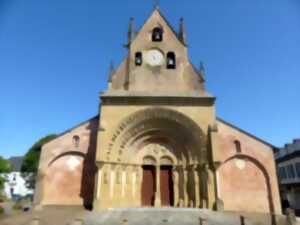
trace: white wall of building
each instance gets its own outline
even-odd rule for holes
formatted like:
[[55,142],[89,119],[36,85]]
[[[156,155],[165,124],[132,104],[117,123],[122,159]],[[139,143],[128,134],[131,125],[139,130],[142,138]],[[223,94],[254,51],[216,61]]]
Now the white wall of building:
[[6,178],[7,180],[4,185],[4,193],[8,198],[12,198],[12,195],[17,195],[22,197],[33,194],[33,190],[26,187],[26,181],[22,176],[20,172],[10,172],[12,173],[0,174],[0,176],[1,176]]

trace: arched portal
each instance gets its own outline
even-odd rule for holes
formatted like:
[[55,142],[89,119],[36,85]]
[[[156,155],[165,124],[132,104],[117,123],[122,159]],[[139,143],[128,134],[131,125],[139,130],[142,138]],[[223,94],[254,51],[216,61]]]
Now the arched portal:
[[[134,195],[132,201],[139,201],[139,205],[172,206],[178,206],[180,201],[183,202],[183,206],[200,206],[199,197],[200,191],[196,181],[200,179],[200,172],[198,169],[203,163],[207,162],[206,143],[206,136],[199,126],[191,119],[187,116],[179,112],[164,108],[149,108],[135,113],[123,120],[112,135],[111,142],[105,156],[107,163],[114,162],[119,163],[128,167],[135,167],[135,170],[129,169],[127,171],[139,171],[130,184],[134,186],[133,190],[140,190],[136,196]],[[127,180],[132,180],[130,173]],[[145,192],[150,195],[144,196]]]

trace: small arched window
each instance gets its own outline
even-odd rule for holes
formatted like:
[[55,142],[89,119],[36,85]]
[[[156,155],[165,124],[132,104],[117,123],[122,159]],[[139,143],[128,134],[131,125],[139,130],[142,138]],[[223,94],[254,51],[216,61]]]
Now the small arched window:
[[79,147],[80,141],[80,137],[78,135],[74,135],[73,138],[73,143],[76,148]]
[[242,152],[241,145],[240,141],[236,140],[234,142],[236,151],[237,153],[241,153]]
[[143,62],[142,53],[140,52],[136,52],[135,57],[135,65],[137,66],[141,66]]
[[176,56],[174,52],[168,52],[167,55],[167,69],[176,69]]
[[155,42],[159,42],[163,41],[163,32],[162,28],[158,27],[155,27],[152,32],[152,41]]

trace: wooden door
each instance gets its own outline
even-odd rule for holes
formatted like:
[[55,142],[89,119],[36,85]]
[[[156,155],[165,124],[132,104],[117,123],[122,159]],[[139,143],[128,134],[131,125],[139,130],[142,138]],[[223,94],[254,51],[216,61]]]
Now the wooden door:
[[155,178],[155,167],[153,166],[143,166],[143,171],[142,190],[142,206],[154,206],[155,194],[155,185],[156,187]]
[[162,166],[160,172],[160,184],[161,198],[161,202],[162,206],[172,206],[173,204],[173,186],[172,171],[172,167],[170,166]]

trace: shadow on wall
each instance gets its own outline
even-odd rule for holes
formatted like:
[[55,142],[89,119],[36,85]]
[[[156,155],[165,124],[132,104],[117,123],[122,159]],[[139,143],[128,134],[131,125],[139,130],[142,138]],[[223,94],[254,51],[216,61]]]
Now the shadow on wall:
[[[94,189],[95,181],[95,175],[97,170],[95,165],[96,145],[97,140],[98,120],[98,116],[90,121],[86,129],[90,131],[90,135],[87,152],[86,154],[80,151],[79,147],[80,137],[76,135],[73,137],[73,141],[74,145],[77,150],[68,151],[63,153],[56,157],[49,163],[48,168],[52,166],[53,164],[58,163],[60,159],[70,156],[76,156],[82,158],[82,170],[78,171],[78,174],[80,174],[81,180],[76,181],[76,173],[73,171],[66,173],[62,170],[58,170],[57,172],[54,172],[54,174],[58,173],[64,176],[56,185],[55,189],[61,190],[56,193],[60,199],[61,192],[69,192],[68,197],[72,196],[76,199],[79,195],[83,201],[83,205],[85,209],[92,210],[93,206]],[[77,185],[78,189],[72,189],[72,182],[78,182],[77,184],[75,183],[75,188]],[[66,160],[59,162],[64,164],[65,164]]]
[[92,211],[93,207],[94,190],[95,184],[95,176],[97,169],[95,162],[96,153],[97,139],[98,121],[98,117],[94,118],[89,124],[88,128],[91,132],[89,141],[87,154],[85,155],[83,165],[82,177],[80,195],[83,199],[83,203],[85,208]]

